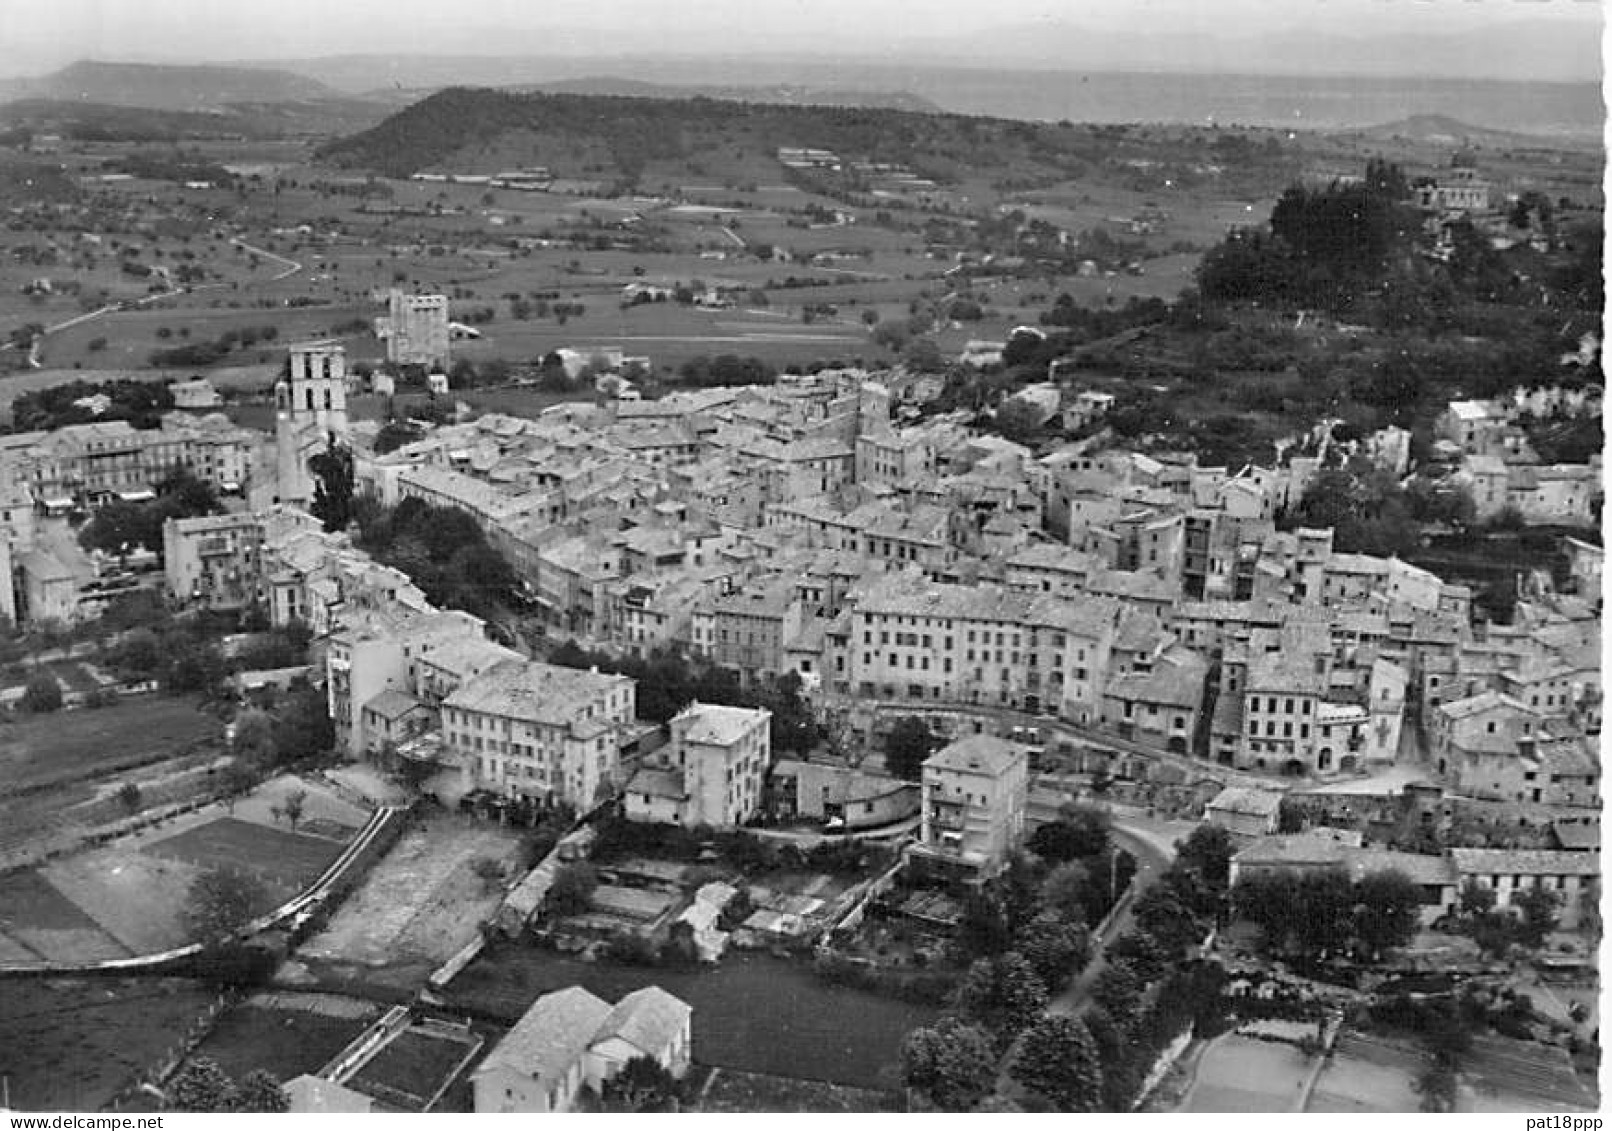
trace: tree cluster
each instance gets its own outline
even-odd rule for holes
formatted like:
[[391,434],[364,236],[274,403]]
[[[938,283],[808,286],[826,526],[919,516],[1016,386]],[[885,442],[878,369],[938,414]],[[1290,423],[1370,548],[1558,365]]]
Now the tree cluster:
[[319,518],[326,532],[340,532],[345,530],[354,516],[354,458],[351,452],[337,444],[332,436],[328,448],[309,459],[309,470],[314,480],[314,494],[309,506],[310,513]]
[[[19,393],[12,403],[12,427],[13,431],[53,430],[75,424],[123,420],[138,429],[153,429],[160,425],[162,415],[172,409],[174,402],[169,388],[160,382],[125,379],[116,379],[102,382],[74,381]],[[79,402],[98,396],[107,396],[112,404],[99,414]]]
[[1397,168],[1374,158],[1361,181],[1340,181],[1320,188],[1297,184],[1288,188],[1274,206],[1266,228],[1237,230],[1204,257],[1196,279],[1203,296],[1217,300],[1246,301],[1275,300],[1317,304],[1333,310],[1346,308],[1358,293],[1382,277],[1393,259],[1403,251],[1416,225],[1416,214],[1407,201],[1409,189]]
[[712,357],[701,355],[684,362],[676,372],[681,383],[698,387],[713,387],[773,384],[777,378],[777,369],[756,357],[743,357],[733,354],[723,354]]
[[373,442],[373,450],[376,455],[384,455],[421,439],[424,434],[423,430],[407,421],[388,420],[378,431]]
[[[1045,1012],[1045,987],[1031,958],[1021,951],[1044,919],[1038,915],[1014,941],[1018,949],[976,960],[953,1002],[953,1016],[910,1035],[903,1054],[904,1082],[933,1107],[948,1111],[981,1110],[996,1077],[995,1059],[980,1067],[988,1048],[998,1056],[1017,1041],[1010,1073],[1028,1090],[1033,1110],[1076,1111],[1129,1111],[1147,1071],[1164,1047],[1189,1024],[1205,1024],[1219,1016],[1223,973],[1217,967],[1181,959],[1183,951],[1199,942],[1224,907],[1232,846],[1224,830],[1204,825],[1179,846],[1176,861],[1137,902],[1137,928],[1116,941],[1093,988],[1094,1005],[1078,1020]],[[1017,884],[1010,874],[1001,881],[1008,903]]]
[[279,336],[277,327],[270,325],[262,327],[242,327],[226,331],[216,340],[204,342],[192,342],[176,347],[154,350],[148,358],[152,368],[203,368],[217,364],[229,357],[236,349],[250,349],[260,342],[272,342]]
[[1223,829],[1205,824],[1178,845],[1176,860],[1135,903],[1135,928],[1118,939],[1108,948],[1107,965],[1093,986],[1094,1005],[1084,1017],[1097,1048],[1101,1082],[1100,1108],[1104,1111],[1129,1111],[1147,1072],[1163,1048],[1189,1024],[1206,1025],[1219,1016],[1223,972],[1215,966],[1181,958],[1206,935],[1225,907],[1232,844]]
[[436,606],[463,610],[488,620],[495,617],[514,588],[517,578],[505,559],[488,544],[480,528],[470,516],[456,509],[431,506],[416,498],[406,498],[394,510],[360,509],[360,545],[384,564],[403,571]]
[[625,1063],[619,1072],[603,1083],[597,1106],[600,1111],[616,1113],[657,1113],[678,1111],[683,1092],[682,1082],[651,1056],[636,1056]]
[[164,548],[164,525],[170,519],[179,519],[217,513],[219,506],[216,494],[211,486],[186,468],[176,466],[157,486],[155,499],[142,502],[115,501],[98,508],[78,533],[79,542],[86,549],[119,556],[141,549],[160,554]]
[[911,1031],[902,1046],[902,1081],[922,1106],[941,1111],[964,1112],[972,1110],[993,1092],[999,1063],[1019,1035],[1039,1020],[1048,1001],[1046,989],[1024,955],[1011,951],[975,961],[950,1001],[950,1011],[934,1024]]
[[254,1070],[238,1081],[233,1080],[210,1058],[200,1057],[191,1061],[175,1075],[166,1088],[164,1110],[187,1113],[282,1113],[287,1111],[289,1102],[278,1080],[264,1070]]
[[137,627],[126,632],[103,652],[104,663],[125,680],[157,679],[166,692],[177,695],[198,694],[205,698],[217,693],[227,672],[227,665],[212,633],[199,621],[157,621],[154,627]]
[[1282,871],[1256,874],[1242,878],[1232,893],[1236,914],[1260,927],[1262,944],[1268,951],[1311,962],[1330,956],[1349,954],[1364,960],[1374,960],[1388,949],[1405,945],[1415,934],[1421,902],[1421,888],[1403,874],[1392,870],[1370,873],[1353,882],[1344,872],[1331,869],[1310,875]]
[[645,658],[588,650],[568,640],[549,654],[548,662],[581,670],[596,668],[606,673],[627,675],[637,682],[637,709],[639,717],[663,724],[693,702],[766,709],[771,712],[770,730],[772,750],[781,753],[807,753],[823,741],[825,732],[809,702],[803,697],[800,677],[793,672],[743,687],[735,670],[696,661],[677,648],[659,648]]
[[61,709],[64,701],[59,681],[47,671],[37,671],[28,678],[19,704],[22,709],[32,714],[42,714],[51,713]]
[[908,781],[921,780],[923,762],[943,745],[943,739],[932,731],[927,720],[920,716],[904,716],[895,722],[885,737],[884,750],[884,762],[886,771],[893,776]]
[[952,946],[959,960],[967,962],[1015,952],[1024,957],[1048,991],[1060,990],[1089,960],[1091,947],[1089,929],[1094,922],[1092,908],[1107,908],[1101,901],[1103,893],[1094,892],[1087,881],[1088,869],[1080,863],[1066,863],[1047,871],[1045,860],[1020,853],[1011,858],[1003,874],[982,889],[963,896],[963,911]]
[[1494,889],[1469,879],[1458,895],[1457,920],[1460,928],[1474,940],[1486,955],[1502,959],[1517,945],[1534,951],[1542,947],[1548,934],[1555,928],[1561,904],[1560,893],[1535,884],[1512,896],[1513,911],[1497,909]]
[[[306,662],[309,636],[306,627],[296,624],[257,635],[228,660],[218,645],[219,625],[204,618],[170,618],[158,608],[153,613],[130,618],[131,627],[102,626],[118,630],[118,636],[103,647],[100,662],[125,680],[157,679],[170,694],[199,694],[205,698],[218,694],[225,677],[237,671],[298,666]],[[108,614],[137,611],[116,605],[108,609]]]
[[562,865],[557,869],[552,883],[545,897],[544,911],[559,918],[579,914],[587,910],[599,881],[597,872],[591,864],[580,860]]
[[[1416,551],[1421,533],[1412,502],[1393,475],[1359,456],[1344,467],[1323,470],[1312,479],[1301,497],[1294,517],[1301,526],[1334,529],[1334,548],[1340,552],[1406,557]],[[1464,513],[1464,507],[1457,500],[1451,513]],[[1423,500],[1422,507],[1429,508],[1431,500]]]

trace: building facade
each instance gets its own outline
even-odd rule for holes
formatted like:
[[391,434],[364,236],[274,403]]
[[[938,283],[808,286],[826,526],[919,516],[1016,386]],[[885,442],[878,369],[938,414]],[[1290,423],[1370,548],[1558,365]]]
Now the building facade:
[[954,862],[985,876],[999,871],[1023,834],[1028,787],[1028,753],[1025,747],[981,733],[956,740],[935,753],[923,763],[919,849],[926,855]]
[[528,796],[588,809],[598,801],[602,789],[618,785],[620,745],[635,719],[635,683],[628,677],[573,670],[525,660],[511,660],[494,666],[459,688],[441,704],[442,731],[446,748],[462,764],[466,786],[512,796]]

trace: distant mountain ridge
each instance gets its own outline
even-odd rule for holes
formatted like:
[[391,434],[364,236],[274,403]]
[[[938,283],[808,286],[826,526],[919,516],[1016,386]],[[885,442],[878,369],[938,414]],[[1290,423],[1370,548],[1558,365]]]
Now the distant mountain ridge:
[[1252,34],[1225,35],[1186,28],[1155,28],[1145,34],[1054,19],[997,28],[989,32],[914,38],[902,46],[911,58],[952,62],[979,59],[982,40],[1022,44],[1016,58],[1026,67],[1056,66],[1073,71],[1151,71],[1194,74],[1253,74],[1300,77],[1364,77],[1413,79],[1460,78],[1511,81],[1599,82],[1602,73],[1600,21],[1592,20],[1551,20],[1522,18],[1453,32],[1380,31],[1367,26],[1351,34],[1319,33],[1304,26],[1279,26]]
[[1446,115],[1421,114],[1352,131],[1371,137],[1410,139],[1426,143],[1460,145],[1469,143],[1495,147],[1551,144],[1554,139],[1531,133],[1495,129],[1462,121]]
[[[554,53],[496,56],[392,54],[350,55],[288,61],[282,65],[344,90],[398,106],[450,87],[541,88],[608,75],[630,75],[633,82],[676,88],[750,88],[795,87],[855,93],[844,101],[890,90],[932,104],[943,112],[1037,121],[1219,123],[1350,130],[1421,114],[1445,114],[1504,130],[1599,143],[1605,114],[1599,83],[1580,80],[1583,51],[1566,58],[1554,81],[1528,81],[1505,72],[1524,69],[1497,57],[1491,77],[1346,77],[1321,73],[1308,77],[1282,76],[1301,55],[1256,54],[1243,50],[1216,50],[1221,69],[1215,73],[1167,68],[1161,54],[1139,55],[1140,47],[1117,44],[1107,56],[1091,45],[1058,53],[1026,29],[1009,39],[1022,45],[1022,62],[992,68],[983,54],[953,60],[900,56],[732,55],[696,58],[674,54],[632,55],[626,42],[617,54],[570,58]],[[1579,36],[1593,48],[1600,40],[1596,33]],[[1339,52],[1359,50],[1359,41],[1350,40]]]
[[0,125],[86,141],[174,142],[215,138],[253,138],[322,137],[365,129],[379,121],[389,111],[385,105],[352,99],[258,103],[240,102],[203,110],[176,110],[72,100],[27,98],[0,102]]
[[943,108],[929,100],[905,91],[856,90],[842,88],[787,84],[764,86],[728,85],[681,85],[649,82],[602,75],[542,83],[513,85],[509,89],[526,92],[663,99],[704,98],[762,104],[831,106],[897,110],[919,113],[943,113]]
[[191,66],[106,62],[83,59],[49,75],[0,83],[0,101],[41,100],[188,112],[217,112],[232,104],[328,101],[352,101],[353,96],[289,70],[227,66]]

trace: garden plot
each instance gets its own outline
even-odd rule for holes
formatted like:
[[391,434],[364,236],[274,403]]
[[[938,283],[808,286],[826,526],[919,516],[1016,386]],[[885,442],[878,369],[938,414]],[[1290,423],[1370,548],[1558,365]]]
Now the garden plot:
[[1424,1053],[1416,1044],[1353,1031],[1343,1031],[1339,1036],[1334,1048],[1318,1078],[1306,1110],[1313,1112],[1391,1112],[1419,1110],[1420,1098],[1413,1086],[1414,1075],[1423,1062]]
[[[298,779],[283,777],[235,804],[235,816],[226,816],[223,805],[209,806],[97,848],[62,858],[37,871],[31,898],[19,903],[11,918],[0,922],[0,932],[49,960],[86,961],[163,951],[190,942],[185,912],[190,886],[203,871],[219,867],[256,876],[266,889],[257,911],[265,913],[306,887],[335,859],[361,819],[362,811],[317,788],[306,789],[305,813],[326,836],[315,836],[272,825],[268,811],[301,785]],[[39,883],[55,892],[83,918],[74,918],[45,896]]]
[[284,1082],[304,1073],[317,1073],[366,1028],[380,1012],[380,1007],[360,1000],[321,994],[278,993],[257,995],[227,1012],[192,1056],[212,1057],[224,1071],[236,1079],[255,1069],[265,1069]]
[[341,852],[341,842],[315,836],[296,834],[227,816],[145,846],[143,850],[147,855],[185,862],[201,868],[214,867],[252,875],[283,900],[303,889],[322,874]]
[[144,855],[133,837],[114,846],[88,852],[52,863],[41,874],[92,921],[131,954],[156,953],[190,942],[185,919],[185,907],[189,886],[204,870],[192,864]]
[[129,951],[100,929],[97,924],[37,871],[23,871],[0,878],[0,963],[32,963],[50,960],[73,962],[126,957]]
[[382,1047],[345,1082],[347,1086],[370,1096],[389,1108],[412,1112],[428,1111],[482,1046],[483,1040],[466,1026],[452,1025],[438,1021],[422,1020],[405,1029]]
[[97,979],[33,979],[9,981],[0,997],[0,1076],[7,1077],[11,1105],[22,1111],[96,1111],[137,1074],[154,1066],[214,998],[216,993],[190,980],[161,978]]
[[1297,1110],[1310,1069],[1309,1059],[1294,1046],[1229,1034],[1216,1040],[1205,1049],[1198,1063],[1196,1077],[1179,1110],[1187,1112],[1211,1112],[1218,1113]]
[[799,1112],[822,1113],[867,1113],[891,1109],[890,1096],[881,1091],[822,1082],[718,1068],[713,1070],[712,1076],[699,1101],[698,1110],[709,1113]]

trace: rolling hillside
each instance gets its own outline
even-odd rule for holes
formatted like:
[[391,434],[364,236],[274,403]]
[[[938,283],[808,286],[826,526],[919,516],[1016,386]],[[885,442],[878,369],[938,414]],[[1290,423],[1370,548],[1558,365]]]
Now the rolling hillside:
[[32,99],[191,112],[216,111],[235,103],[272,103],[345,99],[349,97],[315,80],[288,71],[237,67],[154,65],[83,60],[43,77],[15,80],[0,87],[0,98],[7,100]]
[[971,171],[1012,169],[1021,176],[1070,169],[1101,158],[1110,148],[1086,128],[876,109],[742,103],[719,100],[665,100],[570,94],[518,94],[505,91],[456,88],[436,93],[362,133],[323,146],[318,156],[336,165],[404,177],[423,170],[494,172],[507,161],[526,159],[555,165],[549,153],[585,151],[588,167],[555,170],[563,175],[633,181],[648,163],[693,160],[704,154],[740,150],[769,158],[782,146],[827,148],[847,157],[900,163],[940,181],[957,179]]
[[1564,141],[1521,132],[1500,130],[1465,122],[1445,115],[1421,114],[1356,131],[1364,136],[1385,139],[1401,139],[1436,145],[1477,145],[1496,148],[1562,145]]
[[313,136],[326,137],[365,128],[385,116],[385,106],[348,99],[326,101],[238,104],[214,112],[183,111],[46,99],[26,99],[0,104],[0,128],[40,134],[52,133],[77,141],[171,142],[240,137],[255,139]]

